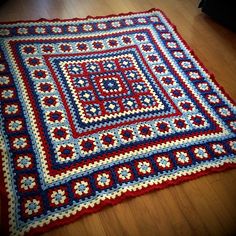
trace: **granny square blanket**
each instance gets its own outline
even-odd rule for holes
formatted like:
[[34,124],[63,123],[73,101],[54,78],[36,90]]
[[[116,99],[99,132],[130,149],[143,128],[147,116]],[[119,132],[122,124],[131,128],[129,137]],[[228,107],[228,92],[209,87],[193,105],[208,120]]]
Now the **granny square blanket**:
[[7,234],[20,235],[41,233],[59,225],[68,223],[88,213],[94,212],[109,204],[115,204],[128,197],[139,195],[154,189],[159,189],[204,175],[208,173],[225,170],[236,166],[236,108],[233,102],[199,61],[166,17],[160,10],[153,9],[146,12],[115,15],[82,19],[25,21],[1,23],[0,30],[0,103],[1,185],[3,221]]

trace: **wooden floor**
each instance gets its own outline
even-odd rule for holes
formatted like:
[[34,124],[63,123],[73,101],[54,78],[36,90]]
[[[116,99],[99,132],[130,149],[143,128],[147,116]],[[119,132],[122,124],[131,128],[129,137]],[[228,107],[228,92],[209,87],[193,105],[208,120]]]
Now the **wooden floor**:
[[[106,208],[98,213],[83,217],[76,222],[45,233],[44,236],[104,236],[113,236],[130,235],[134,236],[167,235],[236,235],[236,169],[225,172],[208,176],[160,191],[156,191],[121,203],[115,206]],[[161,8],[169,17],[183,37],[210,71],[214,73],[218,81],[232,97],[236,100],[236,34],[217,24],[201,13],[197,7],[199,0],[121,0],[60,0],[20,0],[16,1],[9,1],[0,8],[0,21],[45,18],[60,18],[83,17],[90,15],[105,15],[115,13],[134,11],[143,11],[152,8]]]

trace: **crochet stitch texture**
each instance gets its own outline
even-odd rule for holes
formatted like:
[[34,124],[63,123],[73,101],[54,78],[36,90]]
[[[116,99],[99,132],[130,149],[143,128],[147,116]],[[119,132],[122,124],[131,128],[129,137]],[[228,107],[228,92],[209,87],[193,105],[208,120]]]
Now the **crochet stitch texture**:
[[3,210],[7,220],[4,224],[11,235],[19,235],[41,233],[56,226],[70,222],[85,214],[97,211],[107,204],[115,204],[128,197],[139,195],[154,189],[160,189],[213,172],[236,167],[236,128],[235,105],[193,53],[161,10],[151,9],[150,11],[81,19],[24,21],[18,22],[0,23],[0,98],[1,185]]

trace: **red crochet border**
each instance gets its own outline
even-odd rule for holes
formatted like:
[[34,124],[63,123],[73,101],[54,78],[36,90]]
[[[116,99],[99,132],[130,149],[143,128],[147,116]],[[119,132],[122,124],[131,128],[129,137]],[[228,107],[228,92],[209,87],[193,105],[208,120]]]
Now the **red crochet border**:
[[[184,182],[198,178],[203,176],[236,168],[236,164],[231,163],[227,163],[220,167],[212,167],[206,170],[186,176],[181,176],[175,180],[167,181],[161,184],[146,187],[145,189],[137,190],[133,192],[127,192],[113,200],[106,200],[102,202],[98,205],[92,208],[85,209],[67,218],[59,219],[55,221],[48,223],[50,224],[45,226],[31,229],[26,235],[37,235],[55,228],[59,226],[65,225],[73,222],[77,220],[81,217],[85,215],[97,212],[106,206],[111,205],[115,205],[126,199],[133,197],[139,196],[151,191],[164,189],[165,188],[183,183]],[[157,11],[161,12],[164,17],[173,28],[175,32],[184,45],[190,52],[199,64],[210,76],[215,85],[219,88],[222,94],[232,103],[236,106],[236,102],[231,98],[224,89],[216,80],[214,74],[209,72],[207,68],[203,64],[179,33],[175,25],[173,24],[162,10],[155,8],[146,11],[138,12],[132,12],[116,14],[112,14],[104,16],[88,16],[85,18],[59,19],[60,18],[51,19],[47,19],[43,18],[36,20],[22,20],[16,21],[0,22],[0,24],[26,23],[31,22],[53,22],[58,21],[62,22],[74,20],[78,20],[95,19],[133,15]],[[4,181],[4,176],[2,162],[2,157],[0,163],[0,181],[1,213],[2,219],[3,235],[9,235],[8,201],[7,194]]]
[[144,13],[148,13],[156,11],[160,11],[164,16],[164,14],[161,9],[156,8],[152,8],[150,9],[145,11],[135,12],[129,12],[125,13],[113,14],[98,16],[92,16],[88,15],[87,17],[81,18],[77,17],[73,18],[59,19],[61,18],[54,18],[50,19],[42,18],[34,20],[20,20],[12,21],[0,22],[0,24],[6,24],[23,23],[40,22],[44,22],[42,21],[49,22],[53,22],[57,21],[61,22],[72,21],[82,21],[90,19],[97,19],[113,17],[117,17],[131,15],[136,15]]

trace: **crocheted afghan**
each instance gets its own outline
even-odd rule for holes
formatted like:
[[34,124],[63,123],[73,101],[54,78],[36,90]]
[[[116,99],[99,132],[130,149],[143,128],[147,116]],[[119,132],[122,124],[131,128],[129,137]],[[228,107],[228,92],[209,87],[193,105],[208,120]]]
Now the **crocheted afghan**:
[[0,53],[1,168],[2,216],[6,230],[12,235],[18,235],[42,233],[49,229],[72,221],[88,213],[94,212],[109,204],[115,204],[128,197],[139,195],[154,189],[159,189],[214,172],[236,167],[236,112],[235,105],[200,62],[177,32],[175,28],[160,10],[153,9],[146,12],[124,14],[82,19],[25,21],[2,23],[0,27],[1,44]]

